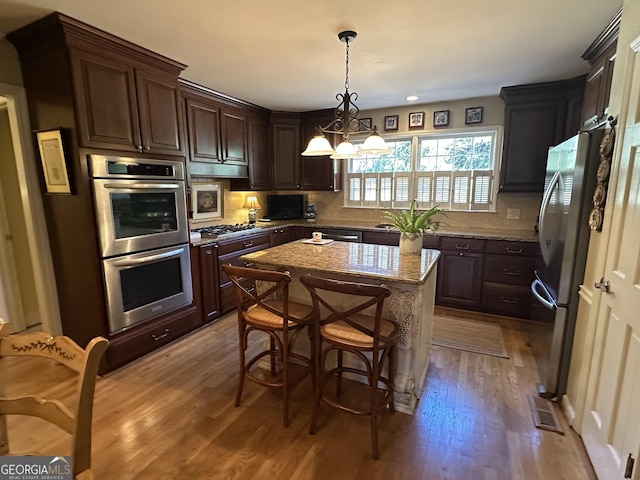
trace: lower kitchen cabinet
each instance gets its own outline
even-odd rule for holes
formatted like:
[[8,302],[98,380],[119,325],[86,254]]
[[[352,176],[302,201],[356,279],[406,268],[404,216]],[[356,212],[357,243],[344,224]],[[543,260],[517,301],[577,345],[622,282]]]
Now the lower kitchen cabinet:
[[240,261],[239,256],[271,247],[271,234],[268,230],[256,234],[239,237],[218,242],[218,268],[220,284],[220,305],[221,313],[226,313],[232,310],[236,307],[236,299],[233,284],[222,269],[223,265],[231,264],[237,266],[244,266],[248,267],[253,264]]
[[271,233],[271,245],[275,246],[291,242],[293,238],[292,237],[292,231],[291,227],[280,227],[272,230]]
[[465,238],[441,237],[440,242],[441,255],[438,265],[436,296],[436,305],[463,309],[467,308],[476,309],[481,305],[482,295],[483,267],[485,240]]
[[199,278],[201,297],[202,318],[203,324],[213,320],[221,315],[220,302],[220,289],[218,259],[218,244],[199,247],[199,257],[200,265]]
[[482,310],[491,313],[521,318],[529,318],[533,299],[530,286],[534,278],[534,273],[536,262],[537,244],[530,242],[500,241],[489,240],[487,243],[484,263],[482,305]]

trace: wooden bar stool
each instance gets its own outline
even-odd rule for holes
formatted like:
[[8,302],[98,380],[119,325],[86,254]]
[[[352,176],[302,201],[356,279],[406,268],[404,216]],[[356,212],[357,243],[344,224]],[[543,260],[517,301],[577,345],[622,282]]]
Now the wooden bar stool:
[[[366,415],[370,417],[373,459],[379,459],[377,425],[378,414],[388,408],[394,413],[393,395],[396,355],[395,350],[399,329],[394,322],[382,318],[384,300],[390,295],[390,290],[384,286],[338,281],[305,275],[299,279],[309,291],[313,300],[315,366],[316,372],[316,398],[309,433],[315,434],[321,402],[344,411],[358,415]],[[342,398],[343,373],[356,378],[364,379],[369,387],[365,406],[354,406],[353,398]],[[333,351],[337,352],[337,366],[327,367],[328,354]],[[335,396],[330,394],[327,384],[334,377],[336,382]],[[382,375],[385,362],[389,368],[387,376]],[[345,360],[357,360],[345,365]]]
[[[312,307],[289,301],[288,296],[291,277],[287,272],[233,266],[229,264],[221,266],[235,286],[239,334],[240,366],[239,381],[235,405],[240,406],[245,377],[260,385],[272,388],[281,388],[283,399],[283,426],[289,427],[289,406],[290,360],[296,360],[307,368],[307,373],[312,372],[312,358],[291,351],[302,329],[310,326],[312,317]],[[246,355],[249,334],[254,331],[266,333],[269,338],[269,348],[248,359]],[[257,362],[265,357],[270,357],[270,377],[261,377]]]

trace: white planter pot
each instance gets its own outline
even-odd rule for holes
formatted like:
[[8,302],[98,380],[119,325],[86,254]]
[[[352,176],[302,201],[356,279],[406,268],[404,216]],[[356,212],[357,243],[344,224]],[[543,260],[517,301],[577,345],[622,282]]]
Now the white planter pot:
[[400,254],[409,255],[420,255],[423,245],[423,235],[416,233],[411,233],[401,232],[400,235],[400,243],[399,241]]

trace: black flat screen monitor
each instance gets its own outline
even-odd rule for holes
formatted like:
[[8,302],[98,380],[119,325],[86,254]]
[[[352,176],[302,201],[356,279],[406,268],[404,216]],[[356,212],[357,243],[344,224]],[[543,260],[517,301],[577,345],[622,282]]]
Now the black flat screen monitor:
[[267,195],[267,205],[265,217],[274,220],[297,219],[304,218],[304,195]]

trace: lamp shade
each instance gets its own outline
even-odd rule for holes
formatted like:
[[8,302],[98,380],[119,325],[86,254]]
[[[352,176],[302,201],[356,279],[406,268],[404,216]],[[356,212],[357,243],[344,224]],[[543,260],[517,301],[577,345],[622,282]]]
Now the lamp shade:
[[359,152],[362,154],[368,154],[379,155],[388,154],[392,152],[387,146],[384,140],[377,132],[374,127],[374,131],[368,136]]
[[243,208],[254,209],[259,209],[261,208],[256,196],[248,196],[243,206]]
[[354,145],[347,140],[345,140],[339,144],[336,148],[336,153],[329,158],[336,159],[341,159],[354,158],[359,155]]
[[300,155],[307,156],[317,156],[332,155],[336,153],[324,135],[318,134],[313,137],[310,141],[305,151]]

